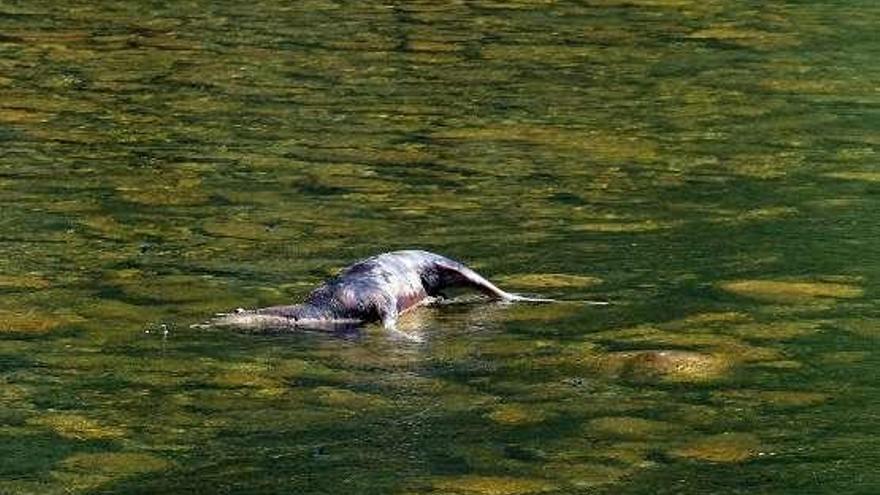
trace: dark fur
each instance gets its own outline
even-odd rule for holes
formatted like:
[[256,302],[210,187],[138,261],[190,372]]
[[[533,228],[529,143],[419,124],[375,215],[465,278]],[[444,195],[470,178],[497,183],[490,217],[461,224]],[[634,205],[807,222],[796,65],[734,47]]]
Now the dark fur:
[[518,300],[541,301],[545,300],[526,298],[505,292],[463,264],[443,256],[425,251],[411,250],[384,253],[353,264],[311,292],[302,304],[264,308],[250,311],[240,310],[234,313],[222,315],[208,324],[212,326],[230,326],[251,329],[277,329],[303,327],[330,327],[341,324],[353,325],[381,321],[386,328],[394,329],[398,315],[414,307],[428,303],[448,288],[457,287],[473,288],[495,299],[510,301]]

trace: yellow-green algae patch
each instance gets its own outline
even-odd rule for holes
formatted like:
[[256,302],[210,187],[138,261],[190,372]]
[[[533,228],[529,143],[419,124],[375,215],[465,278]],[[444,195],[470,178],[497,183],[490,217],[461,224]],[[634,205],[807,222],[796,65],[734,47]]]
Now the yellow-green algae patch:
[[854,171],[843,171],[841,172],[834,172],[823,174],[823,176],[837,179],[870,182],[880,182],[880,172]]
[[503,310],[498,312],[497,317],[504,320],[511,321],[553,321],[571,317],[584,311],[584,305],[575,303],[554,303],[556,304],[533,305],[515,305],[503,308]]
[[871,352],[867,351],[839,351],[835,352],[823,353],[819,358],[819,362],[838,365],[843,364],[850,364],[861,363],[870,357]]
[[210,220],[203,224],[203,228],[206,233],[216,237],[227,237],[239,239],[256,240],[268,240],[277,237],[269,227],[258,222],[252,221],[245,219],[230,219],[228,220]]
[[739,295],[763,301],[786,303],[807,303],[821,299],[845,299],[861,297],[864,292],[862,288],[848,283],[817,281],[756,280],[739,280],[735,281],[721,282],[720,287],[724,290]]
[[729,312],[717,312],[699,313],[687,316],[683,318],[664,323],[663,328],[685,328],[697,326],[710,326],[748,322],[753,319],[748,315],[740,312],[731,311]]
[[798,38],[790,34],[758,30],[727,23],[725,24],[718,24],[708,28],[697,30],[688,36],[694,39],[711,39],[728,42],[750,48],[766,50],[792,46],[799,44]]
[[113,283],[123,294],[132,299],[160,302],[182,303],[197,302],[214,302],[219,305],[225,302],[233,302],[233,295],[228,292],[214,279],[184,275],[172,275],[150,276],[137,271],[127,274],[115,274]]
[[380,396],[367,393],[357,392],[342,388],[326,386],[321,386],[313,389],[312,391],[318,402],[323,405],[335,407],[342,407],[352,409],[371,409],[387,407],[389,405],[389,401]]
[[585,153],[592,158],[611,162],[624,161],[653,161],[657,156],[657,146],[652,140],[633,135],[628,136],[594,129],[579,129],[511,123],[492,126],[482,126],[478,128],[466,128],[452,129],[436,132],[433,136],[437,139],[510,142],[543,146]]
[[212,382],[220,386],[233,388],[242,387],[247,387],[258,388],[266,391],[280,394],[287,386],[283,378],[276,375],[266,365],[257,363],[238,363],[228,367],[213,377]]
[[147,307],[131,304],[125,302],[112,299],[98,299],[96,300],[90,300],[80,308],[76,308],[84,317],[91,318],[102,321],[112,321],[117,322],[121,321],[141,323],[145,322],[154,321],[156,317],[156,312]]
[[0,107],[0,122],[7,124],[35,124],[48,122],[55,114],[35,110],[27,108],[16,108]]
[[606,437],[630,439],[640,439],[653,438],[667,434],[675,430],[674,426],[665,422],[629,416],[613,416],[593,419],[587,423],[585,433]]
[[837,320],[834,322],[843,329],[856,335],[868,338],[875,338],[880,336],[880,319],[874,318],[848,318]]
[[156,456],[144,453],[131,453],[119,452],[117,453],[83,453],[75,454],[62,460],[52,473],[52,477],[64,486],[65,492],[70,493],[88,493],[107,483],[134,476],[165,470],[172,465],[169,461]]
[[33,310],[18,311],[0,310],[0,334],[42,334],[47,333],[59,327],[73,323],[81,322],[82,318],[76,315],[68,314],[58,314]]
[[736,403],[752,407],[759,405],[784,408],[812,406],[824,403],[829,399],[829,395],[823,393],[799,391],[773,390],[725,390],[711,393],[713,400]]
[[719,379],[726,375],[733,363],[731,357],[725,354],[717,353],[707,353],[678,350],[644,350],[642,351],[626,351],[609,353],[598,358],[598,365],[602,371],[629,379],[658,379],[671,382],[696,383],[712,381]]
[[556,490],[557,486],[543,479],[514,477],[467,475],[467,476],[440,478],[433,481],[432,485],[435,493],[469,495],[525,495]]
[[99,422],[81,415],[76,414],[58,413],[53,413],[30,419],[27,423],[49,428],[62,437],[80,440],[111,439],[120,438],[126,436],[126,430],[119,427],[102,424]]
[[126,200],[148,206],[172,206],[204,204],[208,199],[208,193],[202,189],[202,176],[195,170],[190,169],[185,166],[155,171],[151,174],[146,172],[111,178],[111,182],[115,184],[117,193]]
[[740,212],[736,212],[722,215],[720,218],[710,220],[715,223],[734,224],[746,223],[755,221],[774,220],[797,215],[798,211],[795,207],[779,206],[777,207],[770,207],[753,209]]
[[507,284],[514,287],[531,288],[578,288],[589,287],[600,284],[602,280],[596,277],[556,273],[533,273],[529,274],[513,275],[498,277],[499,283]]
[[627,351],[584,356],[584,362],[606,373],[631,378],[658,378],[669,381],[699,382],[720,379],[735,365],[769,361],[782,359],[783,355],[780,350],[771,347],[752,345],[732,336],[719,334],[717,329],[697,332],[677,330],[665,330],[649,326],[640,326],[627,329],[599,332],[590,335],[590,340],[622,342],[636,345],[649,350]]
[[486,417],[499,424],[511,426],[526,425],[539,423],[547,419],[547,413],[539,407],[529,404],[503,404],[498,406],[486,415]]
[[612,233],[629,233],[648,232],[673,228],[679,225],[681,222],[671,221],[666,221],[654,219],[644,219],[646,220],[621,222],[596,222],[578,223],[571,226],[572,230],[582,231]]
[[632,467],[624,467],[579,461],[581,462],[560,462],[548,463],[542,467],[542,473],[549,478],[565,480],[567,484],[579,488],[594,487],[616,482],[633,471]]
[[723,414],[722,410],[719,408],[701,404],[692,404],[682,403],[677,405],[673,411],[667,416],[669,420],[684,424],[691,427],[705,428],[716,424],[721,418]]
[[613,443],[605,442],[598,443],[589,447],[588,454],[588,458],[599,460],[603,462],[621,463],[633,467],[642,467],[651,462],[646,459],[653,448],[655,439],[651,439],[651,441],[632,441],[625,439],[615,439]]
[[0,275],[0,289],[42,289],[47,288],[52,284],[47,280],[39,275],[31,274],[25,275]]
[[28,396],[28,392],[27,389],[19,385],[9,382],[7,378],[0,378],[0,405],[21,407],[29,404],[25,402]]
[[708,462],[721,463],[739,463],[749,460],[758,454],[760,450],[760,441],[754,434],[746,433],[726,433],[706,437],[695,440],[671,451],[673,456]]
[[818,331],[822,323],[821,321],[782,321],[784,322],[762,323],[752,323],[732,326],[728,332],[739,337],[751,340],[770,340],[775,341],[788,340],[803,336],[812,334]]

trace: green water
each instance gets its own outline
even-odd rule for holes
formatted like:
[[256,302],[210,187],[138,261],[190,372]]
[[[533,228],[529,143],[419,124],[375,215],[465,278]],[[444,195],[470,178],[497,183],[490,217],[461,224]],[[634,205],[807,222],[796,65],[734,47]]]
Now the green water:
[[[537,493],[877,493],[880,489],[880,373],[878,283],[880,279],[880,96],[880,10],[874,1],[780,2],[659,0],[390,2],[70,2],[1,0],[0,5],[0,494],[176,493],[423,494],[510,495]],[[334,271],[369,254],[412,246],[458,257],[509,290],[570,300],[604,299],[612,305],[506,306],[469,302],[422,309],[402,318],[401,327],[422,342],[391,338],[377,326],[352,335],[248,335],[188,328],[219,310],[294,302]]]

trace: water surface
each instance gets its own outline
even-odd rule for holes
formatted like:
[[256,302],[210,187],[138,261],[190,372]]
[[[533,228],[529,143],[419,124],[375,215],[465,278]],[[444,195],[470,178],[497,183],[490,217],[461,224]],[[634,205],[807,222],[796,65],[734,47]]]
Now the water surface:
[[[878,9],[873,1],[745,2],[662,0],[396,2],[0,2],[0,493],[331,493],[509,495],[537,493],[874,493],[880,489],[877,280],[880,275],[880,174],[878,166]],[[323,279],[359,257],[414,246],[462,259],[507,289],[570,300],[604,299],[612,305],[505,306],[469,301],[416,311],[400,324],[422,342],[393,339],[376,326],[347,335],[248,335],[188,328],[217,311],[297,301]]]

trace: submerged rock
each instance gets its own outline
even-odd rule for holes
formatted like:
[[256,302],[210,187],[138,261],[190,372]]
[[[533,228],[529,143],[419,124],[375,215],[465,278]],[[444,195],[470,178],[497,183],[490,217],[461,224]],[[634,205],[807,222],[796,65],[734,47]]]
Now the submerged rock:
[[597,434],[601,436],[606,437],[629,439],[642,439],[653,438],[667,434],[675,429],[673,425],[665,422],[645,419],[636,417],[626,416],[613,416],[598,418],[590,421],[587,425],[586,430],[588,434]]
[[83,453],[75,454],[61,461],[57,469],[52,472],[52,477],[62,484],[66,493],[86,493],[91,492],[102,485],[128,477],[164,470],[171,466],[171,463],[159,457],[143,453],[106,452],[108,453]]
[[600,358],[600,366],[606,371],[626,378],[639,380],[648,379],[657,379],[674,382],[704,382],[718,379],[725,375],[732,365],[731,358],[722,354],[714,354],[680,350],[644,350],[642,351],[627,351],[610,353]]
[[573,487],[582,488],[594,487],[608,484],[616,482],[631,472],[632,468],[626,468],[598,463],[574,462],[572,463],[556,463],[548,464],[543,470],[545,474],[564,480]]
[[758,405],[777,407],[800,407],[816,405],[826,402],[829,398],[828,394],[814,392],[796,391],[774,390],[729,390],[712,393],[712,398],[717,401],[730,402],[741,404],[751,407]]
[[839,172],[835,172],[823,174],[823,176],[836,179],[860,181],[876,183],[880,181],[880,172],[870,171],[843,171]]
[[848,283],[836,282],[812,281],[755,280],[740,280],[720,283],[720,287],[724,290],[734,294],[764,301],[786,303],[807,303],[822,299],[858,298],[862,296],[864,292],[862,288]]
[[546,492],[556,490],[556,486],[543,479],[511,477],[467,475],[467,476],[443,478],[435,480],[432,484],[436,492],[447,494],[476,495],[523,495]]
[[812,334],[818,331],[822,323],[821,321],[781,321],[783,322],[765,323],[755,323],[739,325],[735,326],[731,329],[731,333],[743,338],[751,340],[770,340],[775,341],[788,340],[803,336]]
[[702,438],[671,451],[673,456],[708,462],[723,463],[738,463],[746,461],[757,455],[760,447],[760,442],[755,435],[748,433],[725,433]]
[[378,395],[356,392],[342,388],[324,386],[320,386],[313,389],[312,391],[316,396],[318,402],[326,406],[341,407],[352,409],[368,409],[383,408],[389,406],[389,401]]
[[76,414],[51,414],[34,418],[27,422],[30,424],[48,427],[60,436],[78,440],[94,440],[120,438],[126,435],[126,431],[124,429],[112,426],[104,425],[92,419]]
[[518,404],[502,404],[486,415],[488,418],[497,423],[504,425],[526,425],[539,423],[548,418],[546,412],[532,405]]
[[5,334],[43,334],[68,324],[82,321],[82,317],[71,315],[55,314],[33,310],[23,311],[16,311],[0,310],[0,335]]
[[29,274],[27,275],[0,275],[0,289],[15,289],[19,290],[24,289],[43,289],[47,288],[51,285],[49,281],[39,275]]

